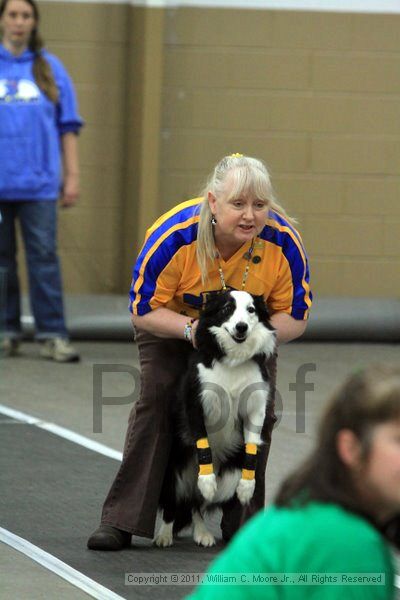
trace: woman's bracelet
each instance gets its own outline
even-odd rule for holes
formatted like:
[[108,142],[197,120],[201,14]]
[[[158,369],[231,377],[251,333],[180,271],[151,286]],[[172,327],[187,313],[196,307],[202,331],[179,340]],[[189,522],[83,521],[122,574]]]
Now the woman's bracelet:
[[184,331],[184,336],[185,340],[192,344],[193,344],[193,336],[192,338],[193,330],[193,323],[198,319],[194,318],[193,318],[185,324]]

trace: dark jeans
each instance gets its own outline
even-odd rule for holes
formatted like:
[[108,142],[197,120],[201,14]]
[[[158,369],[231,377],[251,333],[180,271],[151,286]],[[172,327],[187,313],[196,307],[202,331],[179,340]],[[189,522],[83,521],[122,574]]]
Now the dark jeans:
[[[103,506],[102,522],[135,535],[149,538],[153,537],[160,493],[171,447],[172,435],[170,423],[170,402],[176,392],[176,386],[187,365],[190,353],[194,351],[188,343],[183,341],[159,338],[143,332],[138,332],[137,337],[141,370],[141,393],[131,412],[126,436],[123,459],[121,465]],[[235,497],[225,508],[221,524],[224,539],[229,539],[242,523],[265,505],[265,470],[270,446],[272,430],[275,420],[272,396],[264,427],[264,435],[265,443],[259,452],[256,475],[256,488],[250,504],[244,508]],[[272,380],[271,389],[275,392],[276,370],[276,357],[272,357],[268,365]]]
[[41,339],[53,337],[68,337],[64,319],[61,276],[56,240],[57,236],[57,201],[22,201],[8,202],[0,201],[0,267],[4,270],[6,279],[5,302],[5,314],[3,319],[4,333],[6,337],[17,338],[21,336],[21,322],[20,291],[16,257],[17,247],[15,226],[17,218],[19,219],[25,250],[28,271],[31,307],[36,327],[36,338]]

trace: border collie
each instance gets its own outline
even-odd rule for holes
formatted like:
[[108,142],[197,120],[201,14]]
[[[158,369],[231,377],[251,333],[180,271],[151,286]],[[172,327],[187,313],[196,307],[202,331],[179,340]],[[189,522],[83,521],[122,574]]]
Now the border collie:
[[172,546],[174,534],[192,521],[194,542],[203,546],[215,545],[215,539],[205,526],[202,515],[206,511],[222,506],[236,495],[243,506],[250,501],[254,493],[257,450],[262,443],[261,432],[270,395],[269,376],[265,365],[266,359],[275,352],[276,340],[275,332],[270,323],[265,301],[262,296],[253,296],[243,291],[225,291],[211,296],[201,314],[195,336],[198,351],[193,354],[172,410],[174,440],[160,498],[159,506],[163,513],[163,522],[154,542],[159,547]]

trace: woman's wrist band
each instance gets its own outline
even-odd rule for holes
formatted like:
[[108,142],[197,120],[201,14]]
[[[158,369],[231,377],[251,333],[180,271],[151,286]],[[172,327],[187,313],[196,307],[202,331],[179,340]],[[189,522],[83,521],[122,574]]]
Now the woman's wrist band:
[[192,335],[193,331],[193,324],[196,320],[197,319],[193,318],[185,324],[184,331],[184,336],[185,340],[192,344],[193,344],[193,339]]

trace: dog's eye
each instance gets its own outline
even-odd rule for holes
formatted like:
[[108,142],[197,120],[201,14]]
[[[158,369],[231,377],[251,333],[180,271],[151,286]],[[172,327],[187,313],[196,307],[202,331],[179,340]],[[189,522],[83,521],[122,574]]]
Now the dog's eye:
[[251,313],[255,313],[255,307],[253,306],[249,306],[247,309],[248,312]]

